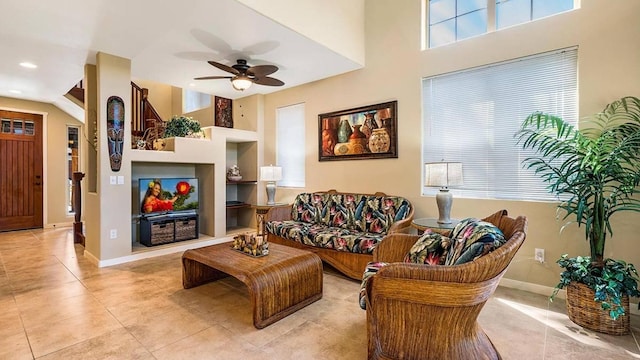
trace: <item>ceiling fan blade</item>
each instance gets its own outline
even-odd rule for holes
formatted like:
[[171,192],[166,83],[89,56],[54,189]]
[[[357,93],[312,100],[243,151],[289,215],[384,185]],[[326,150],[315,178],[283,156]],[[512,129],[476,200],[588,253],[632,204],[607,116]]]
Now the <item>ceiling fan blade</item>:
[[266,76],[265,77],[257,78],[254,79],[253,82],[260,85],[275,86],[280,86],[284,85],[284,82],[275,78],[274,78]]
[[254,76],[259,77],[266,76],[272,74],[278,70],[278,67],[273,65],[256,65],[258,66],[253,66],[247,69],[247,73],[249,74],[253,74]]
[[203,80],[220,79],[230,79],[233,77],[231,76],[205,76],[203,77],[198,77],[193,79],[196,80]]
[[232,67],[219,63],[212,61],[208,61],[209,64],[217,68],[227,72],[231,73],[235,75],[239,75],[239,71],[235,69]]

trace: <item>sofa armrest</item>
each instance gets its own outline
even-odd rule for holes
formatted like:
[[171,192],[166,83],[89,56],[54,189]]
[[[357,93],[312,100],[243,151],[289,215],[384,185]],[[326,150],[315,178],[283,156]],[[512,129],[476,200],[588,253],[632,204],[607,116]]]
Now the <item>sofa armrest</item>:
[[273,207],[269,209],[264,218],[264,222],[275,221],[284,221],[292,219],[291,214],[291,210],[292,205],[279,205]]
[[421,236],[398,233],[394,233],[386,236],[383,239],[375,248],[373,254],[373,261],[376,262],[381,262],[380,261],[389,263],[398,262],[403,262],[405,256],[414,244]]
[[388,234],[397,233],[403,233],[408,234],[410,230],[414,215],[414,210],[412,206],[410,210],[410,211],[404,219],[394,222],[389,228],[387,232]]

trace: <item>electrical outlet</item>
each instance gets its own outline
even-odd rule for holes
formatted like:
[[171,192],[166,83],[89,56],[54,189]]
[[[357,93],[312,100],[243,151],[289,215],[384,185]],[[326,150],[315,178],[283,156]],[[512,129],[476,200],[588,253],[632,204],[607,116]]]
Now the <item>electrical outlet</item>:
[[544,249],[539,248],[535,248],[535,260],[541,263],[544,263]]
[[116,239],[117,237],[117,229],[111,229],[110,232],[110,239]]

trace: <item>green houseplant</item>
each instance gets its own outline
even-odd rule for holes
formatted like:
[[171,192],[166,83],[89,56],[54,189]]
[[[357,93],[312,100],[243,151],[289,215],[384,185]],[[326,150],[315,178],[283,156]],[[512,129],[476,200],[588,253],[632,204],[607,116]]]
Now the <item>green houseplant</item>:
[[[635,267],[622,261],[604,258],[605,243],[608,235],[613,235],[610,219],[613,214],[623,211],[640,212],[640,200],[633,195],[639,193],[640,175],[640,99],[633,97],[624,97],[607,105],[604,110],[582,121],[580,129],[551,114],[536,112],[527,117],[516,137],[524,149],[533,149],[537,155],[524,160],[525,167],[532,169],[547,183],[548,191],[565,199],[557,207],[565,213],[564,218],[585,228],[585,235],[590,247],[590,256],[570,258],[564,254],[557,263],[565,269],[561,275],[561,280],[552,296],[561,288],[567,287],[567,300],[569,305],[571,300],[568,286],[574,281],[585,285],[593,291],[594,298],[614,321],[625,312],[622,302],[626,295],[628,308],[628,296],[640,296],[637,286],[638,277]],[[584,325],[572,318],[573,322]],[[571,307],[569,313],[571,319]]]
[[166,124],[164,135],[165,138],[172,137],[188,137],[192,136],[201,132],[201,127],[199,122],[191,117],[182,116],[178,116],[174,115]]

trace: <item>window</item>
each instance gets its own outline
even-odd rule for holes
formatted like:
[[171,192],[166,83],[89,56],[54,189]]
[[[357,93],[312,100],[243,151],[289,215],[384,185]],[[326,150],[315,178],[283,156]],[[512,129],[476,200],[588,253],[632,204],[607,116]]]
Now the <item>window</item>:
[[496,28],[500,29],[545,17],[573,9],[574,5],[574,0],[496,0]]
[[427,30],[430,49],[437,47],[506,27],[538,19],[573,9],[575,0],[428,0],[428,5],[424,7],[427,12]]
[[436,47],[474,36],[482,34],[487,32],[487,0],[430,0],[429,19],[429,41],[430,47]]
[[298,187],[305,187],[305,105],[302,103],[278,108],[276,112],[276,151],[277,165],[281,166],[283,178],[278,182],[279,186]]
[[67,126],[67,139],[68,143],[67,152],[67,204],[66,209],[68,214],[72,214],[75,213],[74,204],[74,198],[73,173],[79,171],[79,144],[78,140],[79,128],[74,126]]
[[25,120],[17,118],[13,119],[9,118],[2,118],[0,121],[0,133],[19,135],[24,135],[31,136],[35,135],[34,121]]
[[184,101],[184,113],[192,112],[193,111],[211,106],[211,95],[187,89],[184,89],[183,93]]
[[[572,123],[577,124],[577,48],[571,48],[449,74],[423,79],[423,162],[451,161],[462,162],[463,168],[464,185],[451,191],[465,197],[507,199],[554,200],[553,196],[546,191],[544,182],[531,171],[523,168],[521,160],[534,154],[531,150],[523,151],[514,136],[527,116],[537,110],[552,113]],[[423,194],[435,194],[438,189],[423,187]]]

